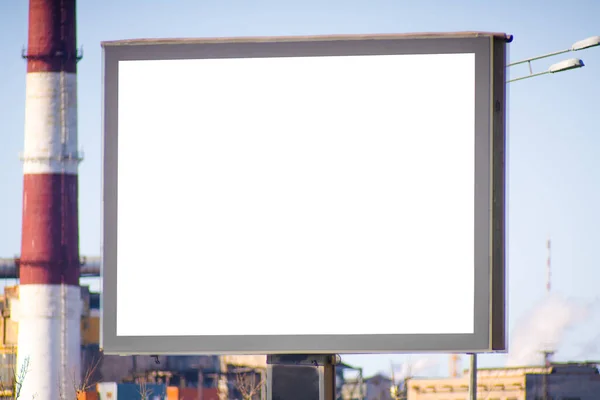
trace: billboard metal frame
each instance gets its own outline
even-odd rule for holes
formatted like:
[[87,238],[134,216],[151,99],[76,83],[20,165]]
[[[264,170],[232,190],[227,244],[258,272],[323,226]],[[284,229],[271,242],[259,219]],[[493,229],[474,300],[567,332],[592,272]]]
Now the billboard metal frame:
[[[100,345],[105,354],[345,354],[353,353],[490,352],[506,350],[506,282],[505,278],[506,208],[506,79],[507,45],[513,37],[502,33],[459,32],[411,34],[224,38],[202,39],[146,39],[103,42],[103,138],[103,159],[102,308]],[[117,230],[118,128],[118,66],[120,61],[231,58],[385,55],[420,54],[447,54],[452,53],[475,53],[475,253],[474,334],[339,335],[207,336],[155,336],[137,337],[116,335],[117,313]],[[329,308],[328,299],[332,294],[323,295],[323,308]],[[332,324],[336,322],[332,313]]]

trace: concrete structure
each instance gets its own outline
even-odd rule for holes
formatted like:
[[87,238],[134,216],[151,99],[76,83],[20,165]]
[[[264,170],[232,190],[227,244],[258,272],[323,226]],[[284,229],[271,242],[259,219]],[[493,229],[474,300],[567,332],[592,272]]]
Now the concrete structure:
[[75,0],[29,0],[28,46],[23,56],[27,61],[25,118],[23,207],[21,256],[19,262],[20,276],[19,299],[12,304],[13,319],[19,323],[18,336],[17,372],[26,366],[28,371],[19,393],[22,398],[41,400],[58,400],[62,398],[75,398],[75,388],[80,382],[80,352],[81,296],[79,284],[78,181],[77,173],[80,160],[77,138],[77,92],[76,65],[79,58],[76,48],[76,20]]
[[[595,363],[553,363],[549,366],[513,368],[483,369],[478,370],[478,383],[477,398],[483,400],[596,400],[600,398],[600,376]],[[468,392],[469,376],[468,371],[462,378],[427,379],[409,379],[408,384],[407,400],[468,400]]]

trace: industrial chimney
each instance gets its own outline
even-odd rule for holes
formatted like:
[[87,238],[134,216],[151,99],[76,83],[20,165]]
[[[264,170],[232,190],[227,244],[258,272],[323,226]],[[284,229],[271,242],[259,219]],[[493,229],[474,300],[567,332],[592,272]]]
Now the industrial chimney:
[[28,46],[23,55],[27,62],[26,88],[25,135],[23,161],[24,177],[19,299],[14,311],[18,326],[17,375],[26,362],[28,371],[20,389],[20,397],[24,399],[48,400],[75,399],[75,387],[81,381],[80,354],[81,295],[79,281],[78,184],[77,171],[80,160],[77,141],[77,95],[76,64],[79,58],[76,47],[76,13],[75,0],[29,0]]

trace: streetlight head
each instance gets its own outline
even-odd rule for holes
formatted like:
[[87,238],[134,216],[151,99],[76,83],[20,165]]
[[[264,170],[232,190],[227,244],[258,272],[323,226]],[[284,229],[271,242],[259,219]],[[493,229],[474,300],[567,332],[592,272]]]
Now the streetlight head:
[[576,51],[586,49],[592,47],[599,46],[600,44],[600,36],[593,36],[576,42],[572,45],[571,49],[572,51]]
[[554,64],[550,66],[548,72],[553,73],[561,72],[569,70],[583,67],[585,65],[581,59],[573,58],[572,59],[568,59]]

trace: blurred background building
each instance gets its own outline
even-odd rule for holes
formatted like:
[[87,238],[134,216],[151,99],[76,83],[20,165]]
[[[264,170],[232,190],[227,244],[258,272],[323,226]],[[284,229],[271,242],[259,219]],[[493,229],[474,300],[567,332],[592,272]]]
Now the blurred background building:
[[[476,398],[484,400],[595,400],[600,399],[600,377],[596,362],[574,362],[572,363],[550,363],[546,366],[515,367],[509,368],[479,369],[477,377],[478,385]],[[469,388],[469,375],[467,370],[462,377],[439,378],[435,379],[421,378],[408,380],[406,400],[467,400]]]
[[[103,355],[99,348],[100,318],[99,314],[100,298],[99,293],[91,293],[87,287],[82,286],[83,311],[81,321],[81,352],[82,382],[87,392],[91,392],[115,400],[119,392],[123,398],[131,399],[134,393],[139,397],[139,384],[153,384],[154,397],[163,392],[165,397],[190,400],[241,399],[244,386],[262,387],[261,382],[265,380],[266,360],[265,356],[121,356]],[[0,386],[3,390],[2,397],[13,397],[15,388],[16,356],[18,348],[18,323],[11,318],[11,303],[19,296],[19,286],[8,286],[0,298],[0,308],[2,312],[0,354]],[[257,390],[252,399],[265,399],[265,391]],[[118,384],[134,384],[138,385],[119,386]],[[107,383],[96,387],[99,382]]]
[[[100,293],[91,292],[87,286],[82,286],[81,347],[81,362],[83,390],[79,400],[141,400],[143,392],[149,399],[188,400],[266,400],[266,357],[237,355],[217,356],[123,356],[103,355],[99,348],[100,326]],[[15,375],[19,375],[17,369],[16,356],[18,348],[18,323],[11,318],[12,302],[19,297],[19,285],[5,287],[4,294],[0,297],[1,323],[0,362],[0,398],[15,398]],[[390,378],[379,375],[363,380],[361,369],[342,363],[337,369],[338,399],[389,399]],[[305,393],[304,388],[297,388],[309,382],[318,382],[316,369],[308,368],[303,379],[297,368],[273,366],[278,377],[278,384],[285,387],[282,393]],[[314,394],[318,397],[318,385]],[[158,318],[156,323],[165,323]]]

